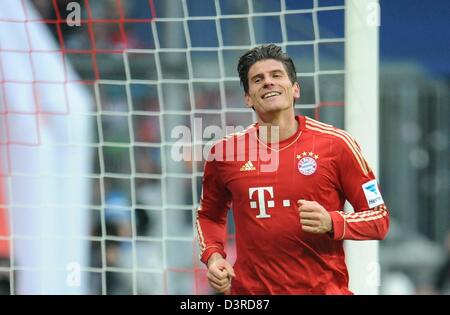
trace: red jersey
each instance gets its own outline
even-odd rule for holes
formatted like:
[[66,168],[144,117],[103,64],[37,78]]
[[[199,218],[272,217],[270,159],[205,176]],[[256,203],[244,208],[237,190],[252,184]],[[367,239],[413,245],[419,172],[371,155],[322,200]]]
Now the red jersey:
[[[293,136],[278,143],[276,147],[269,147],[258,140],[259,127],[257,123],[252,125],[243,132],[229,136],[215,144],[205,165],[202,196],[197,214],[197,228],[201,251],[201,261],[206,264],[212,253],[217,252],[226,257],[224,250],[227,212],[232,207],[234,218],[237,256],[234,268],[236,275],[232,282],[232,294],[351,294],[348,288],[349,280],[343,248],[343,240],[366,240],[383,239],[388,232],[389,216],[373,173],[362,155],[359,147],[353,138],[344,131],[304,116],[296,116],[300,127]],[[316,201],[329,211],[333,225],[333,233],[315,234],[302,231],[297,203],[299,199]],[[347,199],[356,211],[350,214],[342,212]]]

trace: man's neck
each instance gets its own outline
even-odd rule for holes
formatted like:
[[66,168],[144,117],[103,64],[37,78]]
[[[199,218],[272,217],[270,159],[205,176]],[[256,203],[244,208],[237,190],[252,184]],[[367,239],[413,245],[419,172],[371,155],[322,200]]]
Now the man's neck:
[[294,114],[294,113],[287,115],[279,115],[267,118],[258,117],[259,131],[259,139],[266,143],[272,143],[279,142],[285,140],[294,135],[297,131],[299,126]]

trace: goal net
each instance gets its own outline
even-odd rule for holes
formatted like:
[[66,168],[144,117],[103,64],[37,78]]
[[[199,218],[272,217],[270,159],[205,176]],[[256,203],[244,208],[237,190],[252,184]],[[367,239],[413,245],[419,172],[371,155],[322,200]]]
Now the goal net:
[[[229,125],[238,130],[254,122],[254,114],[244,106],[243,96],[236,70],[237,60],[242,53],[258,44],[273,43],[281,45],[297,65],[302,98],[294,105],[298,112],[344,129],[344,1],[318,0],[166,0],[38,1],[2,0],[0,14],[0,234],[1,272],[9,293],[137,294],[212,294],[206,282],[206,269],[200,262],[194,220],[201,192],[201,182],[206,148],[213,140],[223,136]],[[233,228],[230,222],[227,249],[231,258],[235,258]]]

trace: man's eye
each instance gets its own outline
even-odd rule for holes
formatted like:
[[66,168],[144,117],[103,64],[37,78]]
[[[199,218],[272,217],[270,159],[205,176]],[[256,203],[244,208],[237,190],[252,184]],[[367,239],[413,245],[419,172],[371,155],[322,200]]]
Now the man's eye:
[[255,83],[259,83],[260,81],[260,79],[255,79],[254,81]]

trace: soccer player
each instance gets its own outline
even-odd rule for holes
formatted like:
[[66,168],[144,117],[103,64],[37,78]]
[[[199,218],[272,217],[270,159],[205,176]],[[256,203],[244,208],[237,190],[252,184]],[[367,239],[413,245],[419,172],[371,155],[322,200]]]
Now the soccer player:
[[[295,116],[293,104],[300,96],[300,87],[297,81],[295,67],[291,58],[275,45],[263,45],[248,51],[240,58],[238,65],[239,76],[245,92],[245,103],[257,113],[257,121],[243,132],[230,135],[219,141],[212,148],[209,157],[205,164],[202,196],[197,214],[197,227],[201,251],[201,261],[208,266],[207,278],[210,285],[219,292],[235,294],[352,294],[348,287],[349,277],[344,257],[343,240],[382,240],[388,232],[389,215],[373,173],[354,138],[344,131],[304,116]],[[226,259],[224,248],[227,212],[232,207],[235,224],[237,258],[233,267]],[[347,199],[356,212],[349,214],[343,212],[344,204]]]

